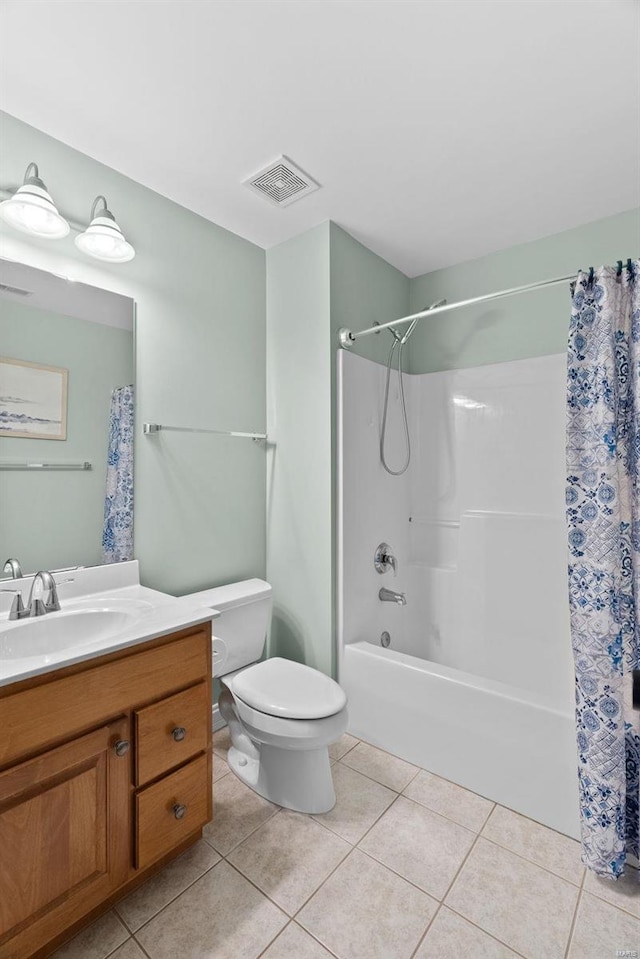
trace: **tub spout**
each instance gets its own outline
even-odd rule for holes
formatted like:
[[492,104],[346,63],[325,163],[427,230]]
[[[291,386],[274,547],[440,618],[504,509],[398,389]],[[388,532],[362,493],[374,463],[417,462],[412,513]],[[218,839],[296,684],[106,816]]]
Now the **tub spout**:
[[404,593],[394,591],[384,587],[379,590],[379,599],[383,602],[393,602],[401,606],[405,606],[407,601]]

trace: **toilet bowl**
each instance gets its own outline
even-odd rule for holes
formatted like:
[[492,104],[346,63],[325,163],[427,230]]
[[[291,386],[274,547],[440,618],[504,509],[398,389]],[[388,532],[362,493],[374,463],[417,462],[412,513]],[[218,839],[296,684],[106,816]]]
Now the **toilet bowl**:
[[193,594],[193,600],[219,610],[221,615],[213,622],[213,651],[214,675],[223,681],[218,710],[229,727],[231,743],[227,759],[232,772],[252,789],[273,803],[301,812],[318,814],[328,811],[336,804],[328,748],[347,730],[347,696],[337,682],[317,670],[299,663],[277,657],[258,662],[263,652],[271,609],[271,587],[263,581],[254,579]]

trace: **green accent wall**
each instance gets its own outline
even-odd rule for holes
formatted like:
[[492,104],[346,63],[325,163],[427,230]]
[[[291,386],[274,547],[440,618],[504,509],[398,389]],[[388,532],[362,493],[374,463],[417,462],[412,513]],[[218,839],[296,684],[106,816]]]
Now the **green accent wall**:
[[267,461],[267,578],[273,588],[273,615],[268,647],[270,655],[281,655],[331,673],[333,668],[332,613],[333,559],[332,555],[331,452],[332,435],[330,386],[331,378],[330,299],[330,226],[328,222],[267,251],[267,418],[269,438]]
[[[334,223],[330,223],[331,307],[332,350],[337,351],[337,335],[340,328],[347,327],[354,332],[371,326],[376,322],[383,323],[408,314],[410,305],[410,281],[406,276]],[[388,331],[383,331],[379,334],[373,334],[360,340],[355,348],[358,354],[380,363],[387,363],[392,337]]]
[[[422,320],[409,341],[409,371],[418,373],[475,366],[561,352],[565,350],[570,312],[569,283],[454,311]],[[627,212],[589,223],[583,226],[415,278],[410,281],[410,312],[417,312],[443,297],[453,302],[558,276],[640,255],[640,209]]]
[[102,562],[102,540],[110,401],[112,389],[132,383],[134,373],[133,334],[128,331],[11,302],[4,298],[0,303],[0,342],[4,356],[68,369],[67,437],[65,441],[9,437],[0,437],[0,458],[9,461],[88,461],[92,463],[91,471],[70,472],[0,471],[0,556],[19,557],[24,572],[76,565],[96,565]]
[[[338,329],[346,324],[355,330],[402,315],[408,310],[409,279],[334,224],[328,222],[267,251],[267,378],[269,447],[267,457],[267,577],[273,588],[274,612],[268,648],[270,655],[280,655],[307,663],[329,674],[335,674],[335,476],[336,399],[335,380]],[[388,333],[365,342],[368,355],[379,361],[386,361],[390,339]]]
[[135,457],[135,554],[141,564],[141,578],[146,585],[177,594],[245,578],[265,575],[265,446],[248,440],[192,434],[141,435],[143,421],[182,426],[264,432],[266,424],[265,251],[104,165],[8,115],[0,115],[0,184],[7,189],[20,185],[28,162],[35,161],[60,210],[70,219],[87,222],[94,196],[103,193],[125,234],[136,249],[136,258],[128,264],[111,265],[87,258],[74,247],[73,234],[63,240],[47,241],[26,237],[4,226],[0,230],[0,255],[132,297],[136,303],[136,368],[137,414]]

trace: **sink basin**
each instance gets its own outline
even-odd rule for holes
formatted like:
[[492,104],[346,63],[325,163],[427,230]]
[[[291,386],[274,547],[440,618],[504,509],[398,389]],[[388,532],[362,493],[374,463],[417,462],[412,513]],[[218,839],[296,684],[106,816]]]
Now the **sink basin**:
[[72,608],[11,624],[0,631],[0,660],[19,660],[37,657],[57,656],[61,651],[89,645],[120,632],[134,624],[140,617],[143,608],[150,604],[112,604],[112,608],[94,604],[93,607],[79,604]]

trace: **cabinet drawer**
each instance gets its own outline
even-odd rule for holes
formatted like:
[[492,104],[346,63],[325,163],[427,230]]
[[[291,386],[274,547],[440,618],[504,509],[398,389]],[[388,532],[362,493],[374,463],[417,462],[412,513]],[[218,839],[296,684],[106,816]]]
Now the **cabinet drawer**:
[[104,662],[99,659],[87,661],[86,668],[70,667],[70,674],[59,677],[54,672],[51,679],[33,687],[12,692],[12,687],[0,687],[0,768],[31,753],[40,751],[50,744],[72,737],[130,709],[134,705],[168,694],[211,676],[211,652],[210,627],[207,623],[184,636],[170,637],[149,649],[134,647],[122,654],[109,654]]
[[174,768],[208,747],[211,722],[208,706],[208,692],[205,682],[136,711],[136,784],[141,785]]
[[136,864],[139,869],[147,866],[179,844],[195,831],[201,828],[210,819],[211,793],[210,768],[210,752],[197,758],[184,767],[139,792],[136,796]]

